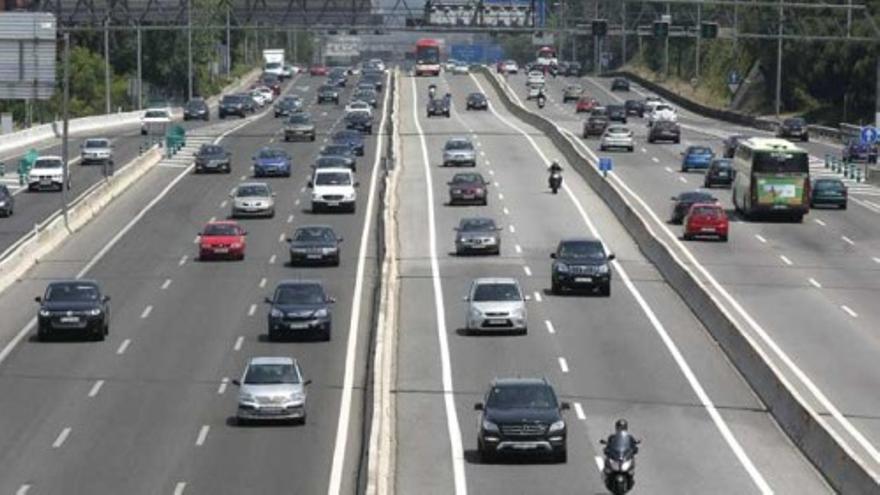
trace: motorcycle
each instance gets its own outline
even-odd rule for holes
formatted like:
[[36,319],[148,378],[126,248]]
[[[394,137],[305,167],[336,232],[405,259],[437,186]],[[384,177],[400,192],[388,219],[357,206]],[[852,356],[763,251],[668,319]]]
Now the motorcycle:
[[610,442],[606,440],[601,440],[601,444],[605,446],[604,452],[605,456],[603,471],[604,484],[612,495],[624,495],[634,487],[635,457],[639,441],[631,438],[626,440],[622,437],[616,435],[609,438]]
[[434,99],[436,91],[436,85],[432,84],[431,84],[428,89],[429,95],[429,99]]
[[562,182],[562,176],[561,171],[557,171],[553,170],[555,171],[551,171],[550,176],[548,180],[550,189],[551,189],[553,194],[557,194],[558,190],[561,186]]
[[545,104],[545,97],[542,95],[540,95],[537,99],[537,105],[539,109],[540,109],[544,108]]

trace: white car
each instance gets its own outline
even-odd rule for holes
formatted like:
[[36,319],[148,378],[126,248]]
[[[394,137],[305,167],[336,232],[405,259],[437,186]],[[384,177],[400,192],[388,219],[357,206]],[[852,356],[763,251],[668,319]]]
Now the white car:
[[617,148],[618,149],[625,149],[631,152],[634,150],[634,144],[633,133],[628,127],[620,125],[613,125],[608,127],[602,135],[600,141],[600,151]]
[[286,420],[293,420],[303,424],[306,420],[306,407],[307,395],[306,388],[312,381],[304,380],[302,372],[297,360],[287,357],[254,357],[249,361],[241,378],[231,382],[240,388],[237,404],[236,418],[240,425],[249,421]]
[[531,298],[524,294],[517,280],[512,278],[478,278],[473,281],[467,295],[464,299],[467,304],[465,316],[465,327],[468,332],[485,332],[489,331],[527,333],[528,321],[526,303]]
[[503,71],[509,74],[517,74],[519,69],[518,65],[514,60],[509,60],[504,62],[502,67]]
[[527,86],[539,85],[543,86],[545,83],[545,77],[543,72],[537,71],[533,71],[528,74],[526,82]]
[[454,59],[450,59],[445,63],[444,68],[446,71],[452,71],[455,66],[456,66],[458,62]]
[[29,191],[52,189],[62,190],[64,182],[64,170],[62,158],[59,156],[45,156],[37,158],[28,174],[27,181]]
[[345,108],[345,114],[347,115],[351,113],[358,112],[367,112],[372,118],[372,107],[369,103],[359,100],[349,103]]
[[141,119],[141,135],[146,135],[151,131],[164,133],[166,127],[171,121],[171,115],[170,110],[155,108],[146,110],[143,117]]
[[324,209],[341,209],[354,212],[356,208],[356,188],[359,184],[355,180],[354,174],[347,168],[327,168],[315,170],[312,179],[308,184],[312,191],[311,207],[313,212],[318,212]]
[[659,103],[652,109],[648,115],[648,127],[659,121],[666,121],[677,122],[677,114],[674,108],[670,105],[666,103]]
[[381,59],[371,59],[369,62],[378,70],[383,72],[387,69],[384,63]]
[[108,138],[87,138],[81,145],[81,163],[84,165],[91,163],[104,163],[112,161],[112,145]]
[[272,103],[275,98],[275,93],[271,88],[263,86],[259,86],[261,87],[256,88],[266,99],[268,103]]
[[455,75],[468,75],[469,73],[469,66],[465,63],[461,62],[463,63],[458,63],[453,67],[452,72]]
[[264,93],[257,89],[253,89],[248,93],[256,102],[260,107],[264,107],[269,101],[268,97]]

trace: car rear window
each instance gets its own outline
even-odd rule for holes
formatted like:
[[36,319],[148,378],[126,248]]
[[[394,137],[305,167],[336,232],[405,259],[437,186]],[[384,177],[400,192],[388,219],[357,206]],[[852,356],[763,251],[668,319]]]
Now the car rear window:
[[481,176],[477,174],[457,174],[453,177],[452,182],[457,184],[466,183],[478,183],[483,181]]
[[711,195],[707,193],[699,192],[684,192],[679,197],[679,201],[695,203],[696,202],[713,202],[717,200]]
[[258,157],[264,159],[268,159],[285,158],[285,152],[280,150],[274,149],[264,149],[259,152]]
[[454,140],[452,141],[448,141],[445,146],[445,149],[450,150],[468,150],[473,149],[473,145],[469,141],[459,140]]
[[692,210],[692,214],[706,217],[710,217],[714,218],[720,216],[721,216],[722,212],[721,208],[712,206],[695,206]]
[[814,189],[818,191],[821,190],[827,191],[828,190],[841,190],[846,189],[844,185],[841,181],[837,180],[818,180],[814,182]]
[[475,288],[473,297],[473,301],[477,302],[498,301],[518,301],[522,299],[518,286],[511,283],[480,283]]
[[201,153],[207,155],[212,155],[221,154],[225,151],[221,147],[213,145],[206,145],[201,148]]
[[753,165],[752,169],[754,172],[775,173],[809,173],[809,168],[808,157],[806,153],[796,153],[761,151],[755,151],[753,155]]
[[706,147],[693,147],[689,149],[689,153],[694,154],[712,154],[712,150],[710,148]]
[[554,409],[558,407],[556,396],[552,389],[546,385],[540,384],[524,384],[522,385],[510,385],[496,386],[492,388],[487,399],[487,408],[498,409],[531,409],[540,408],[545,409],[550,408]]

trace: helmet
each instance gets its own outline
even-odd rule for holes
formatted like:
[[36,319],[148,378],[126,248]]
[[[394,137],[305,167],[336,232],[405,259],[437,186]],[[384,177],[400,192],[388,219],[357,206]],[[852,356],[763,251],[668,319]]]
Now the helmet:
[[615,426],[615,430],[618,432],[628,429],[628,425],[627,420],[621,418],[616,421]]

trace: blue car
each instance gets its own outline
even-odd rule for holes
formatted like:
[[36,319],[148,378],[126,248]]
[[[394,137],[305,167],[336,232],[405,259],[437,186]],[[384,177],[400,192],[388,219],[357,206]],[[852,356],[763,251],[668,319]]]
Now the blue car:
[[253,158],[254,162],[253,167],[254,177],[278,176],[290,177],[292,167],[291,158],[289,154],[283,150],[274,148],[262,148]]
[[686,172],[692,169],[708,169],[714,158],[714,153],[709,147],[696,145],[691,145],[682,153],[683,159],[682,157],[681,171]]
[[842,160],[845,162],[856,162],[877,163],[878,151],[874,145],[863,143],[856,140],[852,140],[845,145],[842,154]]
[[364,140],[361,133],[355,130],[340,130],[335,133],[332,138],[332,144],[343,144],[347,145],[351,148],[355,155],[360,156],[364,156]]

